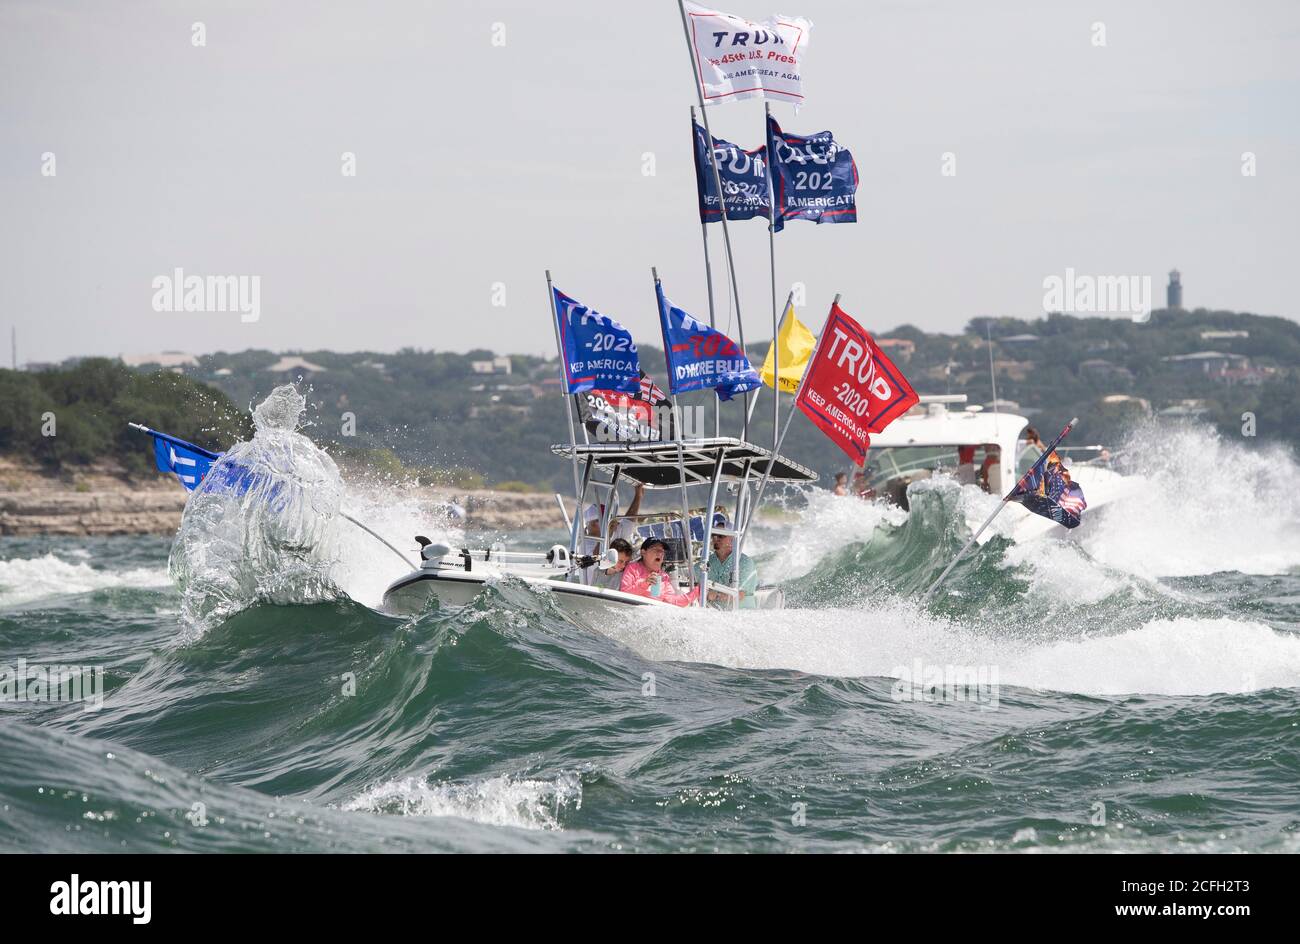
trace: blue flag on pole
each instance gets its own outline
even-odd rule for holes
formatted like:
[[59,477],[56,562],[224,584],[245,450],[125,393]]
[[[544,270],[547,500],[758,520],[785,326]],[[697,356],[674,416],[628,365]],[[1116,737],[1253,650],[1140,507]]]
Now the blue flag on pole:
[[556,288],[554,292],[554,303],[563,350],[566,393],[575,394],[597,389],[631,393],[639,392],[641,374],[637,349],[630,332],[615,320],[583,305]]
[[858,183],[856,165],[849,150],[836,143],[830,131],[805,136],[783,132],[775,119],[768,116],[768,151],[776,206],[774,228],[778,232],[782,230],[786,221],[804,219],[822,223],[849,223],[857,221],[855,196]]
[[[207,480],[209,489],[226,489],[242,494],[264,478],[244,465],[230,460],[217,464],[226,454],[213,452],[173,436],[135,424],[131,425],[153,437],[155,462],[159,471],[174,475],[189,492]],[[269,491],[267,498],[276,498],[280,490],[277,483]]]
[[221,454],[212,452],[180,439],[147,428],[143,430],[153,437],[155,459],[158,470],[175,476],[187,490],[193,491],[208,473],[213,463],[220,458]]
[[734,395],[760,387],[762,382],[759,375],[738,345],[725,335],[710,326],[703,324],[668,300],[657,281],[656,288],[671,394],[713,388],[721,401],[730,400]]
[[[726,197],[726,211],[728,220],[768,219],[770,212],[766,145],[753,150],[747,150],[714,136],[712,152]],[[698,122],[694,122],[694,153],[700,216],[703,223],[715,222],[721,219],[714,174],[709,165],[708,133]]]

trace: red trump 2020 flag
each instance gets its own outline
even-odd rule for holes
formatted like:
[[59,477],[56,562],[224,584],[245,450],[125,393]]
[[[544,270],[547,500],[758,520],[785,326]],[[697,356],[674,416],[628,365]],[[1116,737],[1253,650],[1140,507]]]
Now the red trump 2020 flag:
[[918,402],[916,393],[901,372],[880,349],[865,329],[839,308],[838,304],[833,304],[816,350],[808,367],[797,401],[798,408],[858,465],[864,463],[871,433],[878,433]]

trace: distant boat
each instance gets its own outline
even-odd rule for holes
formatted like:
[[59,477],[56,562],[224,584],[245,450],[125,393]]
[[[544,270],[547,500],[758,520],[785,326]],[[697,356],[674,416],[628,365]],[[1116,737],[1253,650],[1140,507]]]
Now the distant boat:
[[[1014,457],[996,464],[996,481],[989,480],[987,491],[998,496],[1007,495],[1038,455],[1025,453],[1024,431],[1030,424],[1025,416],[1013,413],[989,412],[975,405],[954,413],[948,407],[966,404],[966,394],[921,396],[918,406],[871,439],[867,483],[875,494],[908,508],[908,486],[932,477],[936,473],[946,473],[967,484],[975,484],[974,468],[959,463],[960,450],[996,444],[1003,459]],[[1059,452],[1094,452],[1094,458],[1073,460],[1069,465],[1071,476],[1086,492],[1090,521],[1097,511],[1131,489],[1135,483],[1107,466],[1100,446],[1063,448]],[[1005,511],[1011,517],[1010,536],[1020,542],[1054,533],[1067,534],[1064,527],[1013,502]],[[981,544],[995,533],[989,531]]]

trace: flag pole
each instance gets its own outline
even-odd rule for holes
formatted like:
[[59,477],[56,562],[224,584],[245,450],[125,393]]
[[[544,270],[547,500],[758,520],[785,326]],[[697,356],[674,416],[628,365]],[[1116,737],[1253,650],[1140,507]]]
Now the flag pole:
[[[701,225],[703,250],[708,298],[709,321],[710,327],[716,328],[714,293],[711,270],[707,224],[706,218],[701,217]],[[713,403],[713,434],[715,438],[720,436],[720,401],[715,397]],[[695,136],[695,106],[690,107],[692,127],[692,144],[694,148]],[[707,144],[711,147],[711,141]]]
[[[809,371],[819,355],[821,345],[826,333],[824,327],[796,389],[792,406],[790,416],[775,445],[772,458],[769,462],[767,468],[761,481],[754,501],[746,521],[747,529],[760,502],[771,473],[772,467],[793,421],[799,398]],[[827,320],[841,298],[841,294],[837,293],[828,312]]]
[[[696,88],[701,115],[706,135],[706,149],[713,174],[717,192],[730,280],[737,318],[739,345],[743,353],[745,349],[745,340],[733,251],[729,233],[725,194],[713,150],[713,140],[703,93],[703,79],[696,65],[694,47],[692,42],[683,0],[678,0],[679,10]],[[742,439],[748,440],[748,408],[750,392],[744,393],[746,412],[742,429]]]
[[[694,589],[694,559],[691,538],[687,481],[684,459],[684,435],[679,416],[676,422],[676,436],[680,485],[683,537],[683,549],[690,588]],[[655,289],[656,301],[662,333],[665,325],[663,308],[660,300],[662,296],[661,285],[656,266],[652,266],[651,271]],[[663,333],[663,337],[670,392],[673,381],[672,366],[669,358],[669,344],[667,335]],[[675,396],[673,400],[673,409],[675,413],[679,408],[679,399]]]
[[[1002,499],[995,510],[967,542],[922,597],[921,604],[925,605],[936,590],[979,537],[1008,504],[1019,487],[1019,482],[1024,480],[1023,475],[1015,486]],[[1043,460],[1050,456],[1057,446],[1077,422],[1079,418],[1075,417],[1070,422],[1062,431],[1050,448],[1043,453]]]
[[[775,263],[775,206],[773,176],[772,170],[775,156],[772,152],[773,148],[769,146],[767,157],[767,176],[769,195],[769,250],[773,340],[773,365],[774,369],[773,386],[773,429],[772,433],[773,453],[776,454],[779,435],[779,402],[780,354],[778,341],[779,323],[777,304]],[[770,102],[764,100],[765,116],[764,139],[769,138],[768,129],[770,125]]]
[[[560,370],[561,392],[565,399],[565,411],[569,426],[572,466],[575,489],[575,502],[581,503],[582,496],[576,449],[576,434],[572,412],[572,405],[569,401],[565,355],[560,334],[558,312],[555,305],[555,297],[551,273],[548,268],[545,272],[548,290],[548,303],[551,310]],[[575,519],[580,520],[582,509],[575,506]]]
[[[779,354],[773,353],[774,365],[774,382],[773,391],[778,403],[774,405],[774,424],[773,445],[775,450],[777,432],[779,431],[779,386],[777,382],[779,378]],[[788,294],[786,303],[776,327],[773,340],[774,348],[779,337],[780,327],[785,322],[785,314],[789,312],[792,305],[793,295],[793,289]],[[761,394],[762,386],[755,391],[755,399],[749,410],[751,418],[758,399]]]

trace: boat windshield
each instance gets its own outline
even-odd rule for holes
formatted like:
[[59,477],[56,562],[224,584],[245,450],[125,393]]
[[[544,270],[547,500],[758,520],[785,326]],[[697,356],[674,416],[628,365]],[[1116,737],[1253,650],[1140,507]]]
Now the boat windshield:
[[[959,461],[958,444],[945,445],[911,446],[872,448],[866,472],[868,485],[874,494],[890,499],[907,508],[906,489],[913,482],[929,478],[937,473],[950,475],[962,481],[964,477],[958,471]],[[1027,449],[1023,441],[1016,444],[1016,476],[1022,475],[1033,464],[1039,453],[1035,449]],[[979,469],[984,459],[983,447],[975,447],[975,454],[964,480],[974,483],[974,471]],[[994,490],[999,489],[999,483],[993,483]]]
[[906,487],[913,482],[928,478],[936,472],[944,472],[955,476],[958,463],[957,446],[904,446],[900,447],[871,448],[866,472],[869,486],[877,495],[891,498],[897,503],[905,505]]

